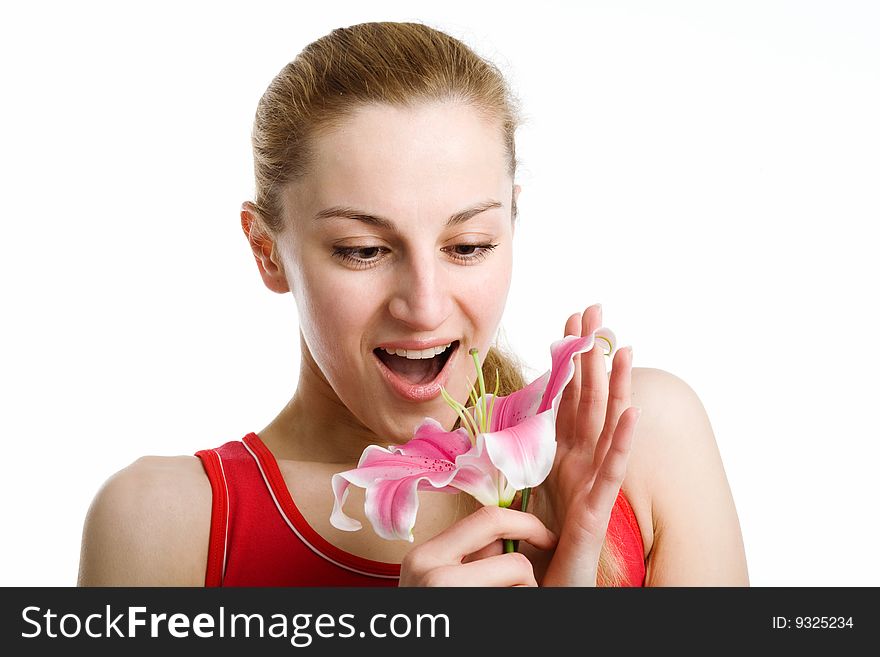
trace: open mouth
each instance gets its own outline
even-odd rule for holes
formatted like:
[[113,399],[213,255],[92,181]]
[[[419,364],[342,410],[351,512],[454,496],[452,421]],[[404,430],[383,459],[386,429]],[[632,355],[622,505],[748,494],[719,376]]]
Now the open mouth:
[[392,354],[382,348],[377,348],[372,351],[390,370],[412,385],[424,385],[433,382],[439,375],[446,363],[457,349],[460,341],[456,340],[448,347],[440,353],[431,356],[423,352],[408,352],[404,355]]

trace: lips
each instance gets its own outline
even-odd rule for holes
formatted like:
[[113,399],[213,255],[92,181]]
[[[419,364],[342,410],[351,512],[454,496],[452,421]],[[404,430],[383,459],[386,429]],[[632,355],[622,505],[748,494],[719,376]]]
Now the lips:
[[455,339],[450,347],[440,354],[430,358],[420,359],[408,359],[404,356],[393,355],[381,348],[375,348],[373,352],[376,362],[385,381],[397,395],[408,401],[427,401],[440,395],[440,387],[446,385],[451,368],[450,363],[456,356],[460,342]]

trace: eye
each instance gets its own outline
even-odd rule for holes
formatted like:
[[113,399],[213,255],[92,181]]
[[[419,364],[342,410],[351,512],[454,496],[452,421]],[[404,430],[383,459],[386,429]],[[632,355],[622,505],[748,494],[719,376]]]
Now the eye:
[[381,258],[377,257],[381,251],[389,251],[384,247],[372,246],[366,247],[338,247],[334,248],[332,255],[338,258],[344,262],[357,268],[363,269],[371,266],[378,262]]
[[499,244],[462,244],[451,247],[452,251],[450,255],[455,259],[468,264],[474,264],[486,258]]

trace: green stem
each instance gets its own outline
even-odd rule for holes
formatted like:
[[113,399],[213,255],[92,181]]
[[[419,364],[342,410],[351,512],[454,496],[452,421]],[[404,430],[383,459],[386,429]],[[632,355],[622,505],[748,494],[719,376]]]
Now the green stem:
[[[518,551],[519,540],[504,539],[504,551],[505,553]],[[531,488],[528,487],[522,490],[521,506],[520,510],[524,513],[527,509]]]
[[523,489],[522,493],[521,506],[521,511],[526,513],[528,504],[531,488],[527,487],[527,488]]

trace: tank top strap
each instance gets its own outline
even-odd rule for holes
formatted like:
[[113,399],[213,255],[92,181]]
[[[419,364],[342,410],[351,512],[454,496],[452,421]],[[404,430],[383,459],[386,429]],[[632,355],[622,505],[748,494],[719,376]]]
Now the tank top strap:
[[201,450],[194,454],[201,460],[212,487],[212,508],[208,556],[206,569],[205,586],[212,587],[221,586],[225,575],[229,545],[230,521],[241,501],[260,494],[265,488],[260,472],[241,440],[228,442],[217,448]]
[[274,457],[253,431],[237,441],[231,441],[217,448],[197,452],[211,483],[213,495],[211,524],[205,586],[316,585],[396,585],[400,572],[400,564],[374,561],[350,554],[329,543],[310,526],[294,503]]

